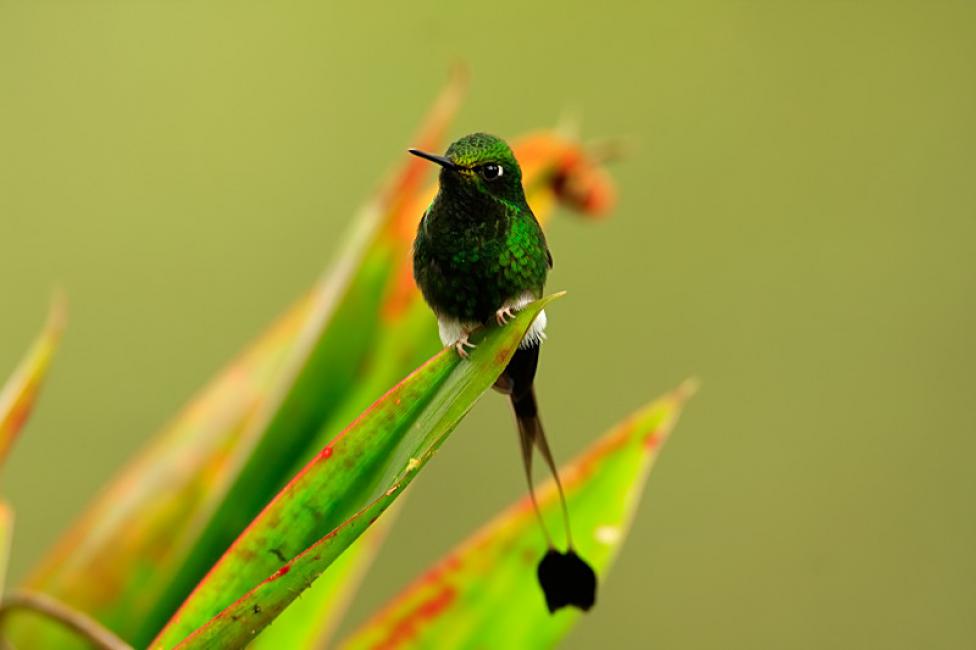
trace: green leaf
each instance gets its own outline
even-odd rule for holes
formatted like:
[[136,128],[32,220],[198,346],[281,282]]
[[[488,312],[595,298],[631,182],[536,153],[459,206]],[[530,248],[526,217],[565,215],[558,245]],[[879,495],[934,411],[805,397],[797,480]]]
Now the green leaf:
[[0,465],[5,461],[18,434],[27,420],[38,396],[44,378],[59,342],[64,328],[66,310],[64,299],[60,295],[55,297],[50,308],[48,319],[42,331],[0,392]]
[[242,647],[271,621],[345,550],[394,501],[482,394],[491,387],[508,362],[534,318],[552,297],[529,304],[508,327],[478,333],[478,346],[468,360],[460,360],[452,348],[446,348],[388,392],[318,454],[254,520],[201,582],[150,647],[169,649],[189,635],[182,647]]
[[346,549],[308,589],[279,615],[272,625],[267,628],[248,646],[249,650],[279,650],[283,648],[323,648],[327,646],[346,613],[396,517],[399,506],[403,503],[402,498]]
[[[526,496],[446,556],[339,646],[346,650],[373,648],[552,648],[581,616],[577,611],[562,610],[550,616],[536,578],[536,566],[546,549],[530,502]],[[574,542],[581,555],[591,563],[600,578],[600,590],[614,588],[606,579],[609,566],[626,536],[649,471],[677,419],[685,399],[693,392],[693,384],[688,384],[639,411],[598,440],[592,447],[560,470],[574,528]],[[554,485],[550,481],[540,492],[540,505],[550,531],[561,531],[561,513]]]

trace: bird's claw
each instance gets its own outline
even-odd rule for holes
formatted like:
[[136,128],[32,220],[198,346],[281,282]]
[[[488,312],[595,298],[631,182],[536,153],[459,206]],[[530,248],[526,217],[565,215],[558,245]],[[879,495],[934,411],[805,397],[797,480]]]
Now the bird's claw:
[[506,325],[509,320],[514,318],[516,315],[515,311],[510,307],[506,306],[497,310],[495,315],[497,324],[500,326]]
[[460,357],[466,359],[469,357],[469,353],[466,348],[474,349],[477,345],[469,341],[469,335],[467,332],[453,344]]

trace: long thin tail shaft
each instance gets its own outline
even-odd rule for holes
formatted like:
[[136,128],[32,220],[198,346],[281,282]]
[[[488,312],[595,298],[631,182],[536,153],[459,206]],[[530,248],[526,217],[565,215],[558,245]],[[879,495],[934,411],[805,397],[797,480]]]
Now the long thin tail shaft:
[[[556,484],[559,495],[563,516],[567,545],[569,549],[573,547],[569,513],[561,481],[538,414],[538,410],[533,388],[531,386],[520,396],[512,393],[511,400],[516,417],[519,432],[524,464],[532,500],[541,522],[542,518],[537,505],[531,469],[532,463],[532,451],[533,445],[538,449],[549,469]],[[552,541],[547,531],[546,534],[552,547]]]
[[523,418],[518,416],[519,407],[514,397],[511,397],[513,408],[516,412],[516,417],[518,426],[523,464],[526,480],[529,487],[529,495],[541,529],[545,537],[548,546],[553,548],[553,540],[546,526],[537,500],[532,472],[533,456],[533,445],[531,432],[526,429]]
[[537,448],[545,461],[555,481],[560,499],[568,547],[572,548],[572,536],[568,509],[559,475],[539,417],[533,384],[538,364],[539,346],[518,349],[509,363],[502,377],[496,385],[501,391],[509,393],[519,432],[523,462],[532,501],[549,546],[553,546],[553,541],[543,521],[536,497],[532,472],[532,459],[533,447]]

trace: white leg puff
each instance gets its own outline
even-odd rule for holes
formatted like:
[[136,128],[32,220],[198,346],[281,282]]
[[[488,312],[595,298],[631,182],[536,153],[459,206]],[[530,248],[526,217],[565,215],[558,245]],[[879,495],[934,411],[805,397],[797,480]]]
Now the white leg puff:
[[454,346],[460,356],[466,358],[468,354],[467,348],[476,348],[475,344],[471,343],[468,338],[471,332],[478,327],[478,323],[467,323],[444,317],[438,317],[438,323],[439,335],[442,342],[445,346],[449,345]]
[[[533,322],[523,339],[520,345],[521,348],[530,348],[541,344],[546,337],[545,332],[547,321],[546,311],[542,310]],[[506,312],[512,315],[523,308],[538,298],[530,292],[526,292],[511,300],[507,301],[498,312]]]
[[533,322],[520,344],[520,348],[530,348],[541,344],[545,340],[546,336],[545,330],[547,323],[547,317],[545,310],[541,311]]
[[[468,349],[472,349],[476,346],[468,340],[469,335],[481,325],[479,323],[465,322],[448,317],[438,316],[439,337],[445,346],[453,346],[461,357],[469,357]],[[503,326],[512,320],[517,312],[536,299],[531,293],[527,292],[506,302],[495,314],[495,319],[499,326]],[[541,344],[546,337],[547,315],[543,309],[537,316],[523,338],[520,348],[530,348]]]

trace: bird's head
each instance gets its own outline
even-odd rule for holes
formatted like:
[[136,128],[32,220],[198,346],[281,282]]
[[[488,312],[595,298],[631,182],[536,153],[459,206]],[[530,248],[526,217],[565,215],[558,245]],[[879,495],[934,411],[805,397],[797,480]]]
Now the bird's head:
[[454,190],[466,194],[484,194],[510,201],[525,201],[521,180],[521,169],[510,147],[501,138],[483,133],[474,133],[463,137],[452,143],[443,156],[412,149],[410,153],[441,165],[440,182],[442,190]]

